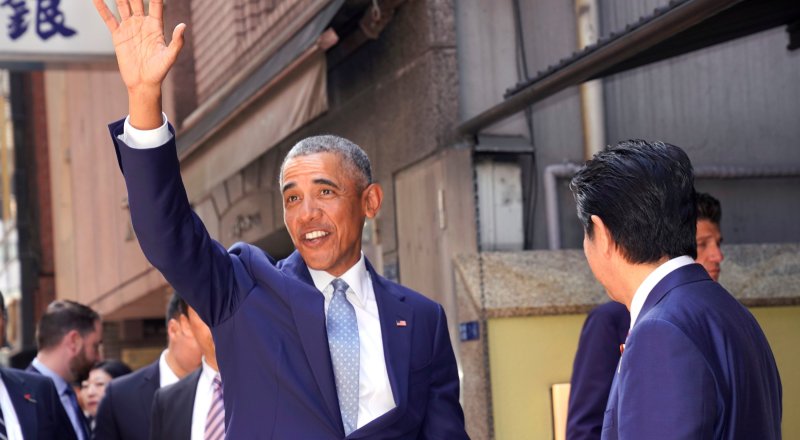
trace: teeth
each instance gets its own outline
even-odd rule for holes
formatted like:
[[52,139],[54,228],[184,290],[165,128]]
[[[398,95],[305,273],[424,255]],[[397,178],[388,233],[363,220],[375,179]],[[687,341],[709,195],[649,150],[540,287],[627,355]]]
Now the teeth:
[[309,240],[323,237],[324,236],[328,235],[328,233],[323,231],[314,231],[306,234],[305,235],[305,239]]

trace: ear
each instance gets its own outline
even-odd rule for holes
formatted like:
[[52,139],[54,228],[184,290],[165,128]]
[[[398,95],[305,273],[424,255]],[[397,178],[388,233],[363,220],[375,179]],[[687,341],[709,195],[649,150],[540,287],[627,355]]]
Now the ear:
[[376,183],[372,183],[362,192],[362,206],[367,218],[373,218],[379,213],[383,198],[383,191],[381,186]]
[[83,343],[83,339],[78,330],[74,329],[68,332],[64,337],[67,345],[71,353],[75,353],[79,352],[82,348]]
[[167,330],[169,339],[173,339],[181,330],[180,324],[178,320],[180,318],[170,318],[167,324]]
[[591,219],[593,226],[593,240],[596,242],[597,248],[605,257],[610,257],[616,247],[616,243],[614,241],[610,231],[599,216],[595,215],[591,215]]

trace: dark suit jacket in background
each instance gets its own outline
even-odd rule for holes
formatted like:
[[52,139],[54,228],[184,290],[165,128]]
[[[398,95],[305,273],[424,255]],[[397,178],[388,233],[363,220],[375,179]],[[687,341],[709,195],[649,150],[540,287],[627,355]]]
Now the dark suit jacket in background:
[[597,307],[588,314],[581,333],[573,367],[571,382],[567,426],[567,440],[579,440],[600,439],[604,415],[612,383],[620,357],[620,344],[624,344],[630,325],[630,313],[625,305],[615,302],[608,302]]
[[115,379],[110,382],[106,388],[105,394],[98,408],[94,436],[98,440],[148,440],[150,432],[150,420],[153,397],[160,384],[159,359],[137,371]]
[[22,434],[25,439],[54,440],[77,440],[76,435],[61,402],[52,379],[42,375],[4,368],[0,368],[0,376],[4,383],[20,424]]
[[[92,438],[91,429],[90,431],[89,423],[84,413],[79,409],[78,414],[79,422],[83,425],[81,426],[84,431],[84,437],[88,439]],[[42,376],[47,377],[32,364],[27,367],[25,371],[33,374]],[[60,402],[65,415],[66,415],[69,422],[69,426],[72,430],[74,435],[75,435],[77,439],[77,433],[74,433],[74,428],[70,421],[65,408],[64,408],[59,395],[59,404]],[[56,393],[58,397],[58,391],[56,387]],[[55,383],[53,383],[53,384],[55,388]]]
[[[343,439],[344,434],[327,339],[323,295],[315,288],[307,267],[298,252],[278,263],[256,247],[240,243],[227,250],[209,236],[200,219],[191,211],[181,179],[174,138],[159,148],[138,150],[128,147],[117,138],[123,131],[123,120],[109,126],[127,185],[134,228],[145,255],[212,329],[223,384],[227,435],[235,439]],[[396,407],[353,433],[348,438],[385,438],[402,439],[435,438],[454,440],[466,438],[463,413],[458,400],[459,388],[458,372],[442,307],[420,294],[380,277],[367,261],[379,312],[386,365]]]
[[[157,390],[154,397],[152,408],[151,440],[190,440],[191,434],[192,418],[197,387],[202,371],[202,367],[176,383]],[[259,429],[256,425],[253,430]]]
[[717,283],[712,281],[701,264],[692,264],[673,271],[657,284],[648,296],[627,341],[612,388],[603,426],[603,439],[751,439],[768,440],[781,438],[781,386],[778,371],[768,342],[752,314]]

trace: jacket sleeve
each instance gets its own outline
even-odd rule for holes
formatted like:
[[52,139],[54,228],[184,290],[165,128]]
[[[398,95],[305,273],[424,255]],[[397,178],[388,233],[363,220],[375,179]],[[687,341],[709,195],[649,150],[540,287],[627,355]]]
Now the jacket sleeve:
[[463,410],[459,401],[460,386],[457,365],[450,339],[446,316],[441,306],[437,304],[438,320],[434,336],[434,346],[432,364],[432,371],[425,417],[422,424],[419,439],[429,439],[456,440],[469,438],[466,433]]
[[181,177],[174,135],[166,145],[150,149],[133,149],[124,144],[118,137],[123,131],[123,120],[109,126],[126,183],[133,226],[142,250],[147,258],[177,291],[198,313],[209,326],[215,326],[231,316],[255,283],[240,260],[250,254],[232,255],[220,244],[212,239],[199,217],[192,211]]
[[692,340],[680,329],[670,322],[657,319],[649,319],[638,323],[632,332],[620,363],[619,396],[616,419],[618,423],[619,439],[668,439],[713,438],[716,415],[716,394],[714,380],[702,354]]
[[[616,315],[610,311],[614,308],[602,306],[592,311],[587,317],[581,333],[572,371],[567,424],[567,438],[572,440],[600,438],[604,415],[612,383],[620,357],[619,323],[615,322]],[[623,313],[628,314],[626,307],[621,305]]]
[[96,416],[96,423],[93,438],[96,440],[118,440],[120,437],[119,429],[114,416],[113,405],[114,385],[113,381],[107,385],[104,396],[99,405]]

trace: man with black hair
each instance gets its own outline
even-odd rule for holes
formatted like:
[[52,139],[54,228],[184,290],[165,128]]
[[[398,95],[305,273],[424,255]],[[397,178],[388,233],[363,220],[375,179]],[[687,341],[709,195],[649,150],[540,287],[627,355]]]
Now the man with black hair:
[[596,155],[576,174],[570,185],[577,203],[578,216],[585,228],[584,249],[591,270],[613,300],[624,304],[631,312],[631,330],[624,344],[604,416],[602,439],[737,438],[779,439],[782,407],[780,378],[768,343],[754,317],[723,288],[712,280],[702,266],[694,262],[697,211],[691,164],[683,149],[660,142],[636,141],[623,142]]
[[99,315],[89,307],[74,301],[66,300],[56,300],[49,304],[38,324],[36,333],[38,353],[26,371],[42,374],[53,380],[62,403],[78,439],[88,440],[90,436],[89,425],[80,408],[72,384],[80,383],[86,378],[93,365],[101,359],[100,346],[102,342],[102,324]]
[[131,374],[115,379],[107,386],[105,395],[98,408],[95,435],[96,440],[147,440],[150,434],[151,418],[151,409],[154,395],[159,388],[176,383],[196,369],[200,364],[200,350],[191,330],[188,319],[188,305],[177,293],[173,294],[167,306],[166,321],[168,344],[166,348],[155,362]]
[[[70,440],[76,439],[69,419],[60,400],[53,382],[50,378],[38,374],[0,367],[0,438],[12,440],[32,439],[53,440],[59,439]],[[4,331],[6,311],[3,296],[0,292],[0,322]],[[4,345],[5,333],[3,330],[0,334],[0,345]]]
[[[600,439],[604,414],[615,371],[621,355],[619,348],[625,342],[630,326],[630,313],[624,304],[612,301],[594,308],[587,316],[582,329],[572,371],[566,436],[570,440],[585,440]],[[719,279],[719,263],[724,259],[720,246],[722,239],[720,231],[721,209],[719,201],[708,193],[697,193],[696,199],[697,211],[697,257],[695,261],[703,266],[715,282]]]

